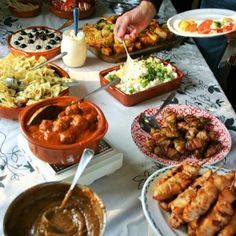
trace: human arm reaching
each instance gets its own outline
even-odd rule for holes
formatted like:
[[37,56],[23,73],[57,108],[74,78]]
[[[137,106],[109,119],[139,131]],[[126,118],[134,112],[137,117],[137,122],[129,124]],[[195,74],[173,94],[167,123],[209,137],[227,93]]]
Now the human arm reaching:
[[135,38],[138,34],[148,26],[151,21],[158,10],[162,2],[162,0],[157,0],[153,1],[141,1],[139,5],[131,10],[126,12],[117,19],[114,31],[115,37],[121,40],[121,39],[125,38],[126,39],[131,39]]

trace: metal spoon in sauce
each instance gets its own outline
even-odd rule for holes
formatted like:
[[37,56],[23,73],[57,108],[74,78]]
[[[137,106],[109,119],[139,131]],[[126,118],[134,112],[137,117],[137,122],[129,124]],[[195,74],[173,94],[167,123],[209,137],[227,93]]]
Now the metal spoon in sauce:
[[[50,104],[40,108],[33,113],[28,122],[27,125],[38,124],[40,123],[43,118],[44,120],[46,116],[48,120],[48,114],[53,114],[53,115],[51,119],[55,119],[53,117],[57,117],[58,115],[65,107],[64,107],[57,105]],[[107,84],[96,89],[86,95],[81,98],[78,98],[78,102],[80,102],[92,95],[113,85],[115,85],[119,83],[120,82],[120,78],[116,78]]]
[[79,162],[77,169],[70,187],[65,196],[60,206],[60,208],[64,208],[67,202],[71,195],[74,188],[83,172],[86,167],[94,155],[94,150],[86,148],[87,149],[84,149],[83,153]]

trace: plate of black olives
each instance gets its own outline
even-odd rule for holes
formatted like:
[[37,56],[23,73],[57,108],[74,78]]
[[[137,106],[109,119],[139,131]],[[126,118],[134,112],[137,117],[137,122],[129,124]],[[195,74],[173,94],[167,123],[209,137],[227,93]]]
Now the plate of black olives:
[[39,58],[41,56],[43,56],[48,59],[60,53],[60,48],[62,36],[62,32],[59,31],[55,29],[44,26],[32,26],[20,30],[15,32],[9,36],[8,41],[8,46],[11,52],[15,55],[36,56],[34,57]]

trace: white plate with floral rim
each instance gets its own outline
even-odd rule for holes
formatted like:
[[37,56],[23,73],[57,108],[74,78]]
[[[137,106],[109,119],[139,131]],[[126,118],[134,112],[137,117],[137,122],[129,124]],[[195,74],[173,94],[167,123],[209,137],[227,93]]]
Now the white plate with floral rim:
[[236,15],[235,11],[224,9],[209,8],[205,8],[203,9],[196,9],[183,12],[173,16],[173,17],[169,18],[167,22],[167,25],[170,31],[177,35],[187,37],[202,37],[200,38],[209,37],[213,37],[227,34],[236,30],[236,29],[235,25],[231,30],[224,32],[220,32],[210,33],[204,34],[196,32],[190,32],[182,31],[179,27],[179,25],[182,20],[186,20],[189,19],[193,20],[198,24],[207,19],[218,20],[225,18],[231,18],[235,23],[236,21]]
[[[184,105],[168,105],[161,113],[157,118],[158,121],[161,125],[162,119],[162,113],[165,111],[172,111],[178,114],[187,115],[193,115],[199,117],[204,117],[209,119],[212,126],[212,130],[216,132],[217,139],[223,147],[218,153],[212,156],[206,162],[206,159],[199,160],[199,163],[215,164],[223,159],[227,155],[231,148],[232,143],[230,134],[229,132],[222,122],[210,113],[203,110],[197,107]],[[175,165],[180,163],[181,161],[186,160],[191,162],[198,160],[192,156],[186,157],[178,161],[167,159],[162,158],[152,153],[146,148],[145,144],[147,140],[147,138],[151,136],[141,128],[138,122],[140,115],[136,116],[131,126],[131,131],[132,137],[135,143],[141,152],[146,156],[163,165]],[[144,111],[147,115],[152,115],[159,109],[159,105],[158,107],[149,108]]]
[[[146,180],[142,189],[141,195],[141,199],[142,207],[144,214],[154,233],[159,236],[186,236],[187,234],[187,230],[185,226],[183,226],[179,229],[177,230],[171,227],[168,223],[168,219],[170,214],[164,211],[159,205],[158,201],[154,199],[153,200],[153,195],[155,183],[161,175],[165,173],[170,169],[174,167],[175,166],[169,166],[156,171]],[[218,174],[224,174],[229,172],[230,170],[222,168],[219,169],[217,166],[203,165],[205,166],[202,166],[199,172],[200,175],[204,173],[206,171],[210,169],[214,171],[215,170],[216,170]]]

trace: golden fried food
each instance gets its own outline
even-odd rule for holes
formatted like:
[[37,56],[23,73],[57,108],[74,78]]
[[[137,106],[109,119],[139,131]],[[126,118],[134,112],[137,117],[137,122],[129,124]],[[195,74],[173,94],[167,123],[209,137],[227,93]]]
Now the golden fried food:
[[[124,53],[125,51],[122,43],[114,37],[114,29],[116,20],[118,16],[111,16],[107,17],[103,17],[95,24],[86,23],[83,28],[86,38],[86,42],[89,46],[100,50],[102,54],[107,56],[114,55],[118,55]],[[132,52],[150,46],[154,46],[158,44],[162,40],[170,40],[173,34],[171,33],[166,25],[159,25],[157,20],[153,19],[147,28],[142,31],[135,39],[130,40],[126,40],[127,47],[129,52]]]
[[165,201],[169,199],[171,199],[183,191],[197,176],[200,167],[197,163],[190,165],[187,163],[183,163],[180,167],[179,171],[171,177],[161,184],[158,184],[158,188],[156,188],[153,194],[153,198],[160,201]]
[[192,199],[196,198],[197,192],[198,189],[203,186],[204,183],[212,176],[213,172],[212,170],[207,170],[203,175],[199,177],[185,190],[182,193],[178,195],[176,199],[169,203],[169,208],[171,209],[171,213],[169,221],[171,226],[175,228],[179,228],[181,225],[185,223],[184,219],[183,218],[183,210],[189,205],[192,200]]
[[231,188],[227,187],[223,189],[223,190],[220,194],[217,201],[215,205],[208,215],[203,219],[196,231],[196,236],[203,236],[201,235],[208,236],[213,236],[218,232],[226,225],[229,223],[235,211],[232,204],[236,201],[236,197],[230,189]]
[[210,122],[207,118],[201,117],[197,117],[193,115],[181,115],[171,111],[167,111],[163,113],[163,120],[162,125],[160,129],[153,128],[150,132],[150,136],[146,142],[146,148],[151,152],[164,159],[179,160],[191,155],[196,157],[198,159],[203,159],[208,158],[214,155],[222,149],[222,145],[217,139],[215,132],[211,130],[211,126]]
[[232,218],[228,224],[220,231],[219,236],[235,236],[236,234],[236,212],[235,212]]
[[209,170],[200,175],[199,174],[200,166],[196,163],[191,163],[183,162],[183,163],[169,170],[156,181],[153,186],[153,198],[159,201],[160,208],[170,212],[169,223],[173,228],[178,228],[183,225],[187,225],[188,236],[213,236],[220,232],[219,236],[232,235],[236,235],[236,229],[235,225],[236,221],[235,209],[236,195],[235,186],[233,185],[235,177],[235,172],[233,171],[220,175],[215,171]]

